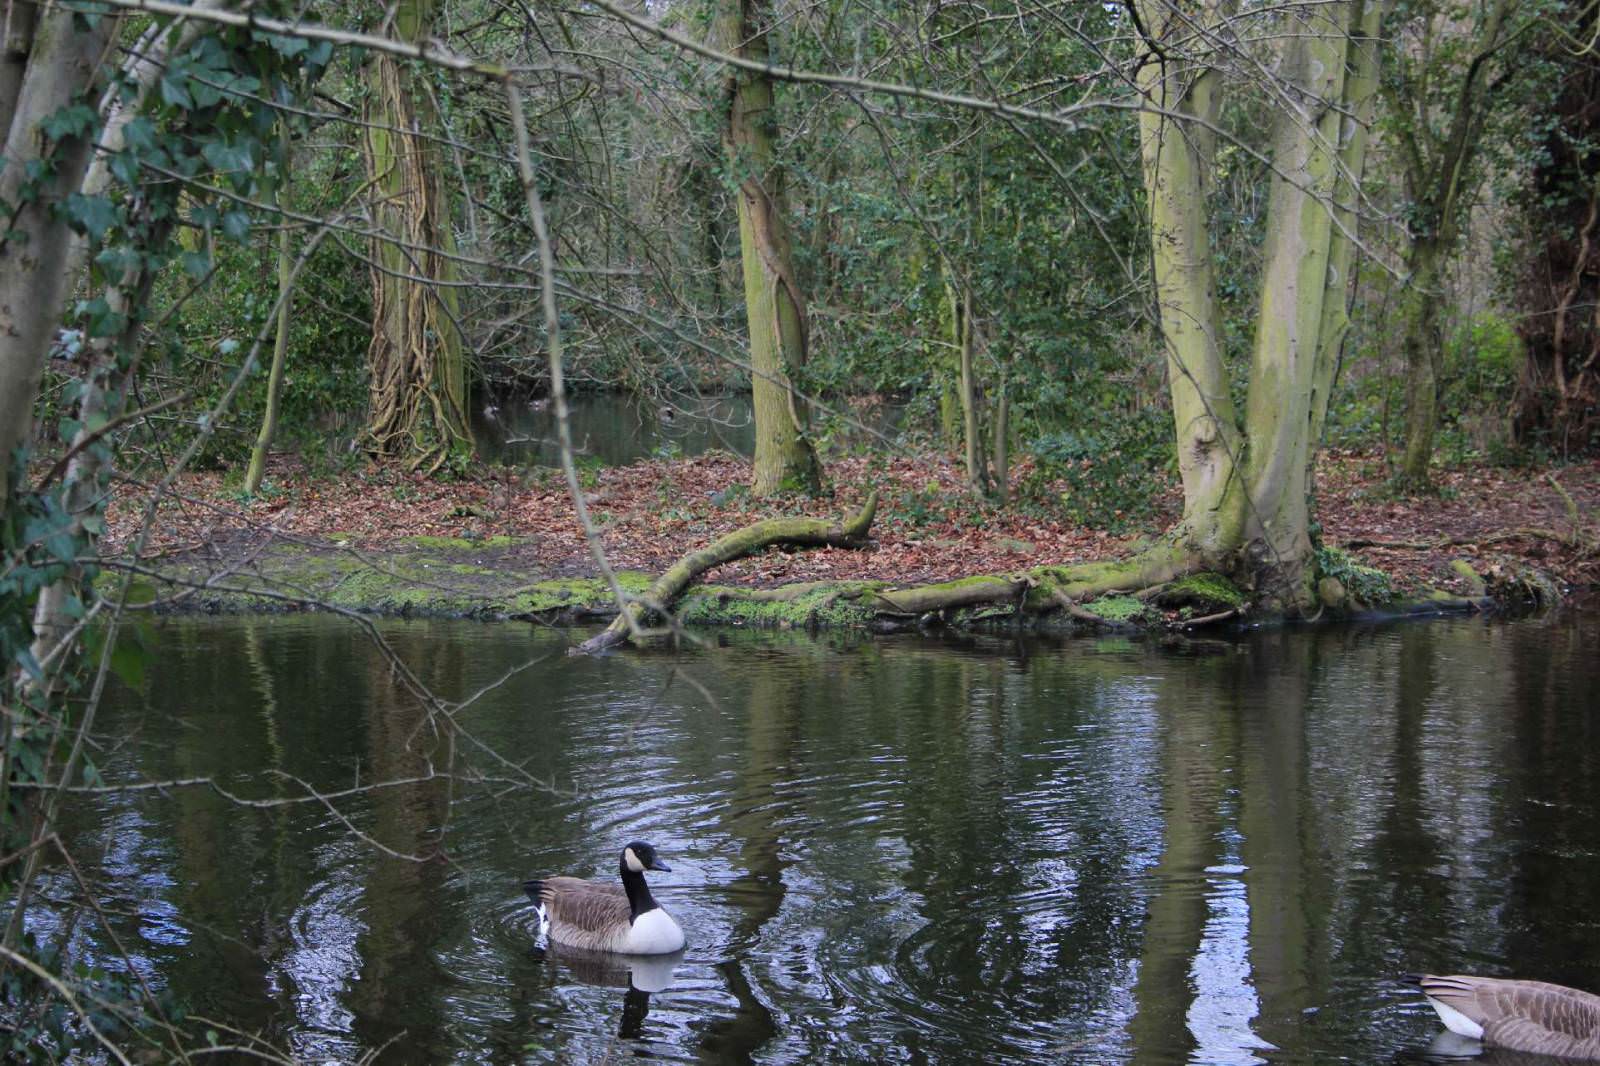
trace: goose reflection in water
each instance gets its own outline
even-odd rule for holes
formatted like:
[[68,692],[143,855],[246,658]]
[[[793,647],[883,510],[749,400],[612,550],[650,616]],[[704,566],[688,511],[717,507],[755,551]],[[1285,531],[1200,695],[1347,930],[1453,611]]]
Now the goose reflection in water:
[[1435,1064],[1455,1063],[1476,1066],[1577,1066],[1581,1061],[1495,1047],[1485,1046],[1481,1041],[1445,1030],[1438,1033],[1417,1058],[1404,1060]]
[[619,1035],[623,1040],[641,1037],[644,1023],[648,1015],[651,995],[664,991],[672,985],[677,966],[684,960],[684,950],[653,956],[635,956],[588,951],[549,941],[545,946],[532,948],[533,959],[546,961],[564,977],[569,977],[586,986],[625,989]]

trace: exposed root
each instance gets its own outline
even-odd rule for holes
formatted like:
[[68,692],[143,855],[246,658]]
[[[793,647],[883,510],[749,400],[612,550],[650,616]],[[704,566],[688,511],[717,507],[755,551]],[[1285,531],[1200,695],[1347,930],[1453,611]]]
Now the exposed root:
[[662,574],[640,598],[629,603],[605,630],[572,650],[572,654],[592,654],[623,644],[652,611],[666,611],[692,581],[710,569],[774,545],[859,547],[864,544],[876,512],[878,494],[874,489],[857,515],[842,524],[821,519],[801,518],[766,519],[744,527],[719,539],[709,546],[689,553]]

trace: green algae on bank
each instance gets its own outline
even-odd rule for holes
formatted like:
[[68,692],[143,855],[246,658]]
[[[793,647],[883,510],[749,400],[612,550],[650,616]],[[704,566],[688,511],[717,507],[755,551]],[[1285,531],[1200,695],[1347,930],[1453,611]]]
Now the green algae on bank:
[[[327,609],[371,614],[526,619],[559,624],[610,619],[616,615],[616,600],[608,580],[583,574],[552,574],[527,562],[536,556],[522,539],[413,538],[384,553],[368,553],[333,544],[274,541],[224,565],[210,555],[171,556],[137,578],[141,589],[156,591],[152,607],[166,611],[240,612]],[[1134,572],[1125,565],[1109,563],[1080,567],[1045,566],[1009,574],[977,575],[910,588],[873,580],[813,581],[768,588],[715,584],[690,586],[673,608],[683,625],[765,628],[896,628],[942,626],[960,629],[1144,629],[1271,619],[1249,615],[1249,596],[1225,578],[1211,573],[1191,574],[1143,591],[1127,585],[1077,599],[1068,594],[1085,588],[1087,574],[1103,585]],[[1532,594],[1519,584],[1468,582],[1465,562],[1453,574],[1468,587],[1467,596],[1429,588],[1373,603],[1349,595],[1341,605],[1328,604],[1327,618],[1360,618],[1551,605],[1543,584]],[[625,593],[641,596],[651,587],[654,574],[618,570],[615,577]],[[113,566],[100,578],[101,591],[111,592],[119,578]],[[1342,576],[1360,571],[1347,563]]]

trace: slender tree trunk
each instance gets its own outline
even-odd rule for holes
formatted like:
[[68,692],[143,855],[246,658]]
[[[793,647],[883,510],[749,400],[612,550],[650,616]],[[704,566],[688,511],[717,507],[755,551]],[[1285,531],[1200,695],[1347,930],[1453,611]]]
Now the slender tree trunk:
[[17,104],[30,53],[33,48],[38,5],[26,0],[0,0],[0,131],[8,130]]
[[1003,371],[999,384],[993,430],[993,472],[995,496],[1003,506],[1009,499],[1009,411],[1008,380]]
[[[289,336],[290,291],[293,275],[292,241],[286,219],[280,214],[277,245],[278,311],[272,361],[268,377],[265,407],[260,430],[252,452],[245,484],[246,493],[253,495],[259,491],[264,474],[265,463],[276,432]],[[274,192],[274,204],[282,204],[282,184]],[[280,183],[287,180],[287,167],[279,166]],[[284,147],[280,149],[280,163],[287,152],[287,134],[285,130]]]
[[[0,100],[8,108],[0,166],[0,203],[19,205],[8,219],[7,231],[0,239],[0,507],[8,496],[13,451],[28,440],[34,404],[48,353],[71,283],[74,240],[57,206],[71,193],[79,191],[92,159],[90,140],[76,137],[48,142],[39,130],[46,118],[91,91],[120,19],[102,16],[91,28],[76,27],[74,11],[56,7],[39,18],[31,38],[18,34],[14,46],[29,49],[13,100]],[[30,169],[44,163],[44,175],[32,197],[20,195]],[[17,55],[5,56],[7,67],[20,63]],[[14,1],[7,16],[15,14]]]
[[959,375],[957,396],[959,401],[964,449],[964,460],[968,483],[974,492],[985,495],[988,485],[986,462],[983,450],[978,391],[974,364],[975,344],[972,320],[972,301],[970,289],[957,286],[954,281],[947,281],[946,291],[951,323],[951,342],[957,354]]
[[1320,333],[1328,290],[1332,226],[1330,202],[1335,188],[1348,39],[1355,4],[1343,3],[1300,16],[1300,35],[1290,39],[1281,73],[1297,88],[1280,99],[1273,140],[1275,172],[1271,182],[1261,298],[1246,411],[1247,453],[1243,480],[1249,495],[1243,540],[1247,569],[1264,599],[1285,607],[1309,609],[1314,602],[1308,501],[1313,399],[1319,357],[1326,353]]
[[1161,334],[1165,349],[1185,504],[1181,533],[1202,555],[1220,555],[1230,551],[1238,537],[1242,500],[1235,489],[1234,468],[1243,443],[1222,357],[1222,339],[1207,222],[1206,183],[1213,164],[1214,137],[1210,129],[1220,111],[1220,78],[1217,70],[1179,56],[1193,52],[1192,24],[1167,3],[1142,0],[1137,7],[1145,27],[1166,54],[1153,53],[1139,69],[1138,83],[1147,107],[1140,114],[1141,158],[1151,223],[1151,248]]
[[1359,9],[1355,32],[1349,47],[1345,94],[1348,113],[1342,125],[1332,219],[1327,287],[1319,333],[1320,350],[1314,384],[1311,440],[1314,447],[1320,444],[1350,322],[1349,307],[1354,291],[1353,276],[1359,215],[1360,186],[1378,90],[1380,27],[1394,0],[1367,0]]
[[[725,147],[731,172],[740,177],[736,194],[749,336],[756,443],[753,494],[764,497],[787,491],[818,492],[822,483],[822,467],[808,438],[806,405],[792,384],[792,374],[805,363],[808,340],[806,307],[794,269],[784,218],[782,180],[774,158],[775,125],[773,83],[765,74],[730,69],[727,85],[728,107]],[[760,0],[718,0],[718,38],[726,50],[761,64],[769,61],[765,11]]]
[[[368,89],[364,143],[376,228],[387,236],[373,240],[373,336],[368,355],[371,379],[367,433],[370,446],[379,454],[411,457],[413,464],[437,468],[454,448],[472,446],[466,416],[466,361],[458,307],[454,237],[437,148],[420,133],[436,124],[431,99],[412,68],[387,54],[373,54],[366,71]],[[428,36],[434,0],[400,0],[394,10],[394,33],[405,41],[421,41]]]
[[1411,487],[1421,487],[1427,484],[1439,415],[1438,380],[1443,344],[1443,338],[1439,311],[1444,251],[1430,241],[1413,241],[1406,290],[1402,306],[1402,346],[1407,370],[1405,445],[1399,476],[1400,484]]

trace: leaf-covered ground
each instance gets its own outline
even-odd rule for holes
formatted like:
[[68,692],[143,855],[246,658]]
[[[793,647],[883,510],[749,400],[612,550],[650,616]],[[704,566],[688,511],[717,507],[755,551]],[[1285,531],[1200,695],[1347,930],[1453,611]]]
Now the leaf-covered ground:
[[[749,522],[779,514],[842,516],[858,508],[872,486],[883,494],[871,545],[865,550],[775,550],[722,567],[710,577],[720,583],[764,586],[824,579],[875,578],[906,585],[1126,554],[1140,539],[1066,522],[1048,498],[1024,497],[1005,509],[973,500],[951,458],[937,454],[842,457],[829,462],[832,498],[757,502],[744,489],[750,473],[747,461],[721,453],[584,472],[584,493],[605,555],[613,567],[658,572],[685,552]],[[273,533],[376,553],[422,536],[479,541],[489,553],[522,570],[557,576],[592,574],[597,569],[562,477],[545,469],[492,469],[457,480],[428,480],[380,465],[335,479],[310,477],[291,456],[275,462],[265,495],[246,501],[217,473],[187,474],[157,510],[140,554],[150,558],[220,547],[224,557],[241,555]],[[1437,495],[1397,498],[1385,490],[1383,465],[1371,456],[1332,452],[1318,464],[1316,513],[1328,544],[1351,547],[1358,559],[1388,572],[1404,587],[1451,584],[1450,559],[1465,557],[1482,569],[1500,561],[1529,562],[1571,585],[1600,585],[1600,460],[1540,470],[1466,467],[1437,471]],[[134,548],[143,523],[142,493],[133,485],[123,487],[107,516],[110,548],[123,553]],[[1181,501],[1170,475],[1152,473],[1156,513],[1144,535],[1153,534],[1175,517]]]

